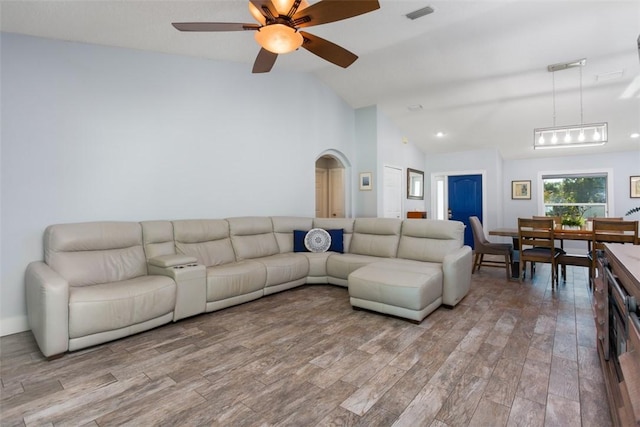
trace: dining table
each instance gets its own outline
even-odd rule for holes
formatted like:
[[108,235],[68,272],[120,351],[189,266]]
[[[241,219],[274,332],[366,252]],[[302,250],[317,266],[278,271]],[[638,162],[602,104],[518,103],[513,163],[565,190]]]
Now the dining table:
[[[588,241],[587,253],[589,253],[591,246],[591,242],[593,238],[593,231],[584,229],[566,229],[558,227],[554,229],[554,239],[560,241],[560,247],[564,250],[564,240],[583,241]],[[489,235],[495,236],[512,237],[514,251],[513,253],[511,269],[512,273],[512,278],[519,278],[519,237],[518,228],[498,228],[489,231]],[[562,254],[562,263],[566,265],[573,265],[589,267],[590,261],[586,255],[578,254]]]

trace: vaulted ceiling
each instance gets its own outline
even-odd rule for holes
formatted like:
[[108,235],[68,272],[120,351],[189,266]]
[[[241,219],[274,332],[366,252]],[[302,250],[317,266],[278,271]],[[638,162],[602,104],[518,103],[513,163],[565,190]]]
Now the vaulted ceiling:
[[[640,61],[638,47],[640,28],[640,1],[518,0],[487,1],[425,0],[380,0],[381,9],[351,19],[309,28],[309,32],[332,41],[359,55],[359,59],[346,70],[331,64],[302,49],[279,57],[271,73],[284,70],[314,73],[354,108],[376,105],[398,126],[409,143],[416,144],[429,154],[495,147],[508,159],[634,150],[640,150],[640,140],[629,137],[640,130]],[[1,31],[66,40],[186,55],[245,64],[248,76],[259,48],[250,32],[208,33],[180,33],[171,26],[171,22],[200,21],[229,22],[253,22],[246,0],[100,1],[11,1],[1,0]],[[604,147],[533,151],[533,128],[552,126],[553,120],[552,73],[555,80],[556,125],[580,124],[580,68],[549,73],[546,65],[587,58],[582,77],[584,122],[609,122],[609,142]],[[435,13],[413,20],[408,19],[405,14],[429,5]]]

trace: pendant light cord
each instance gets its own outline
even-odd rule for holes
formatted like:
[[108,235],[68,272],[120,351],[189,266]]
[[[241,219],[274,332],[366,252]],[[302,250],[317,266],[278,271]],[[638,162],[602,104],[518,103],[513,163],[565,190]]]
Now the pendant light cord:
[[553,108],[553,127],[557,126],[556,125],[556,111],[555,92],[555,72],[552,72],[552,80]]
[[583,92],[582,83],[583,77],[582,68],[582,64],[579,68],[580,74],[580,125],[582,126],[584,122],[583,121]]

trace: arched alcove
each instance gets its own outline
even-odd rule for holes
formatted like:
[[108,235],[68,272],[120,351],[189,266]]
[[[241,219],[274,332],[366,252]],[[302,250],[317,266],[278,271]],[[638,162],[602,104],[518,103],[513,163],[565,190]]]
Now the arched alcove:
[[351,216],[351,167],[350,163],[344,154],[336,150],[326,150],[317,157],[315,164],[315,184],[316,204],[315,217],[331,217],[335,218]]

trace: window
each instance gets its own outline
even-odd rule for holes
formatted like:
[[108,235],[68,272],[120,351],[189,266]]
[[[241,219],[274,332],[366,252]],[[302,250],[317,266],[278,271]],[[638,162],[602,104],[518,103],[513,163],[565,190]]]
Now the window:
[[580,222],[587,218],[594,217],[608,217],[608,173],[591,173],[589,174],[569,174],[543,175],[542,180],[544,191],[543,202],[545,215],[560,216],[565,220],[576,220]]

